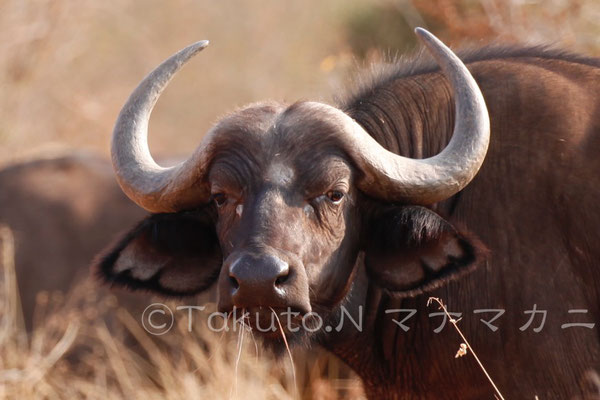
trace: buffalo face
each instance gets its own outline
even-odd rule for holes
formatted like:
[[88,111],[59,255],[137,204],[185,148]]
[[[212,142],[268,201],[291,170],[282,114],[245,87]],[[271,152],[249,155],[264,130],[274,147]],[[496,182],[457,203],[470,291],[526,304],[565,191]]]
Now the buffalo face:
[[[214,145],[214,154],[205,183],[210,189],[212,202],[187,211],[152,215],[131,232],[103,258],[100,264],[103,278],[135,288],[150,289],[164,295],[185,296],[200,293],[217,282],[219,311],[249,311],[247,323],[265,328],[273,324],[272,313],[292,315],[291,324],[295,327],[303,316],[313,312],[326,319],[344,300],[352,283],[352,276],[358,266],[358,253],[363,252],[368,276],[380,286],[401,295],[410,295],[432,288],[472,267],[477,259],[476,248],[468,238],[432,211],[423,207],[394,205],[371,198],[358,189],[356,183],[360,173],[340,147],[335,134],[338,125],[325,115],[315,115],[312,103],[298,103],[287,108],[273,104],[254,106],[221,121],[214,129],[219,138]],[[279,331],[262,329],[257,332],[279,341]],[[288,323],[281,326],[290,335]],[[300,330],[295,335],[302,336],[307,332]]]
[[[271,116],[271,123],[266,131],[240,137],[234,133],[218,146],[228,150],[217,153],[208,175],[212,198],[217,215],[216,229],[224,259],[218,283],[220,309],[227,312],[234,307],[240,309],[262,310],[270,314],[270,309],[289,309],[302,315],[312,311],[312,305],[335,302],[348,284],[359,245],[360,222],[357,205],[358,193],[354,184],[354,172],[350,162],[334,143],[330,134],[336,129],[327,120],[308,116],[313,112],[309,103],[299,103]],[[242,139],[246,145],[251,137],[255,141],[250,146],[255,152],[239,152],[235,147]],[[321,133],[307,144],[308,132]],[[238,132],[229,125],[226,132]]]
[[[134,288],[147,288],[166,295],[184,296],[199,293],[217,281],[219,309],[225,313],[234,309],[254,311],[249,322],[270,317],[272,310],[293,312],[299,318],[313,311],[314,304],[318,310],[339,303],[347,291],[360,245],[361,219],[359,201],[361,195],[354,185],[354,169],[347,156],[340,151],[334,140],[335,125],[323,118],[315,118],[310,103],[299,103],[288,108],[272,104],[253,106],[221,121],[215,128],[219,138],[214,147],[214,157],[207,173],[211,202],[183,212],[151,215],[105,255],[99,265],[104,279]],[[308,132],[320,132],[312,141],[307,142]]]
[[425,206],[451,197],[469,183],[483,162],[489,140],[489,121],[482,96],[470,74],[454,54],[430,34],[419,32],[448,76],[456,92],[456,122],[453,136],[445,151],[427,160],[413,160],[389,152],[343,111],[322,103],[302,102],[289,106],[276,103],[255,104],[228,116],[215,125],[191,157],[175,167],[163,168],[154,163],[147,145],[147,122],[154,103],[174,73],[191,57],[206,46],[205,41],[193,45],[172,56],[142,81],[122,110],[114,130],[112,148],[113,163],[118,180],[125,193],[140,206],[154,213],[105,253],[97,265],[104,280],[136,289],[149,289],[165,295],[184,296],[197,294],[217,283],[219,309],[227,313],[233,309],[251,310],[256,316],[249,324],[289,310],[297,319],[317,311],[324,318],[343,302],[353,283],[353,274],[363,266],[371,282],[402,297],[432,289],[474,267],[478,258],[477,246],[465,235]]

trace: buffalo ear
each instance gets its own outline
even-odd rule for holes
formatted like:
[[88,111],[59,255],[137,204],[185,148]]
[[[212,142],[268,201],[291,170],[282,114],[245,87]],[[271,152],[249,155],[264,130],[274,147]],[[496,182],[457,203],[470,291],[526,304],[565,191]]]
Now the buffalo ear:
[[452,225],[437,214],[427,208],[416,206],[407,206],[403,207],[391,207],[378,213],[376,217],[372,219],[365,254],[365,262],[369,276],[377,285],[397,294],[408,297],[432,290],[473,270],[485,257],[486,251],[479,241],[471,235],[460,232]]
[[199,209],[199,211],[170,214],[158,214],[152,215],[142,221],[132,230],[126,234],[114,245],[109,247],[94,263],[97,275],[107,283],[132,289],[144,289],[168,296],[187,296],[197,294],[207,289],[218,277],[222,261],[221,252],[213,221],[208,212]]

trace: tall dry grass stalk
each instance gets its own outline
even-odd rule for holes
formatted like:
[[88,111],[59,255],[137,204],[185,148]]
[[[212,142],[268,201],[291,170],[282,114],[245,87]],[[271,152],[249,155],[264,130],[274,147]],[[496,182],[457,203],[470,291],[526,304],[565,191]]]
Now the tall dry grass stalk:
[[0,325],[0,344],[4,339],[9,337],[17,331],[24,331],[24,323],[21,308],[20,298],[16,283],[16,275],[14,261],[14,238],[10,229],[6,226],[0,224],[0,263],[3,279],[0,293],[2,302],[2,312],[3,318]]
[[432,302],[436,302],[444,313],[454,328],[460,336],[464,343],[461,344],[455,358],[461,357],[465,355],[469,352],[472,354],[476,361],[495,391],[495,395],[497,399],[504,400],[503,396],[481,361],[461,330],[458,326],[458,322],[460,319],[457,320],[452,317],[447,310],[441,299],[434,297],[430,297],[428,300],[427,305],[430,306]]

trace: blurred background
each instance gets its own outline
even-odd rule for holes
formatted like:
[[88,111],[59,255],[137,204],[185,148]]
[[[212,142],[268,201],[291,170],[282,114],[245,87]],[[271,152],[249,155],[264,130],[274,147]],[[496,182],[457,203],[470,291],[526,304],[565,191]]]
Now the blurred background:
[[[77,162],[65,161],[59,166],[36,165],[36,171],[14,168],[0,177],[0,398],[244,398],[269,399],[300,398],[329,399],[362,397],[359,381],[332,357],[315,351],[294,353],[295,372],[287,358],[277,361],[267,354],[256,355],[254,344],[239,345],[238,337],[207,336],[200,325],[190,336],[185,318],[169,335],[152,339],[140,327],[136,305],[137,298],[98,289],[96,282],[85,280],[70,289],[74,275],[87,275],[88,261],[119,231],[143,215],[118,192],[107,163],[112,126],[124,101],[143,76],[170,54],[197,40],[210,39],[211,45],[179,73],[157,104],[150,123],[150,147],[157,158],[189,155],[212,124],[234,108],[265,98],[291,102],[304,99],[332,102],[354,83],[357,72],[371,64],[414,51],[417,45],[412,29],[422,25],[454,48],[495,43],[550,44],[574,52],[600,56],[600,1],[592,0],[259,0],[230,2],[209,0],[103,0],[0,0],[0,167],[51,155],[95,154],[94,163],[79,171]],[[96,182],[96,191],[89,190],[89,182]],[[143,306],[152,301],[146,295]]]
[[59,148],[84,148],[106,155],[113,123],[123,102],[142,77],[166,57],[188,44],[203,39],[209,39],[212,45],[180,73],[161,98],[153,114],[150,138],[151,148],[156,155],[190,154],[212,122],[235,107],[263,99],[287,100],[312,99],[331,101],[333,94],[352,84],[352,72],[366,63],[379,60],[386,54],[402,54],[412,51],[416,45],[412,27],[424,26],[452,46],[477,45],[493,42],[552,43],[569,50],[593,55],[600,53],[600,3],[595,0],[302,0],[264,0],[220,2],[206,0],[136,1],[0,0],[0,164],[5,164],[33,152]]

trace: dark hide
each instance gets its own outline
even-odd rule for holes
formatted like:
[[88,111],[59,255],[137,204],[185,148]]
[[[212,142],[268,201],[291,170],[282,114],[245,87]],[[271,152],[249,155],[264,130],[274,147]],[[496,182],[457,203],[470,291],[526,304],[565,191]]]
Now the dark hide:
[[[462,312],[461,328],[506,398],[589,399],[600,390],[593,380],[600,370],[600,306],[600,246],[600,224],[598,180],[600,141],[600,61],[541,48],[510,49],[506,48],[467,53],[463,58],[484,94],[491,120],[491,144],[481,171],[467,188],[454,197],[436,205],[433,209],[450,217],[446,220],[472,230],[491,251],[486,266],[440,289],[412,298],[398,299],[359,274],[350,304],[365,304],[365,314],[372,315],[371,329],[339,346],[334,339],[328,343],[332,351],[348,361],[362,377],[371,398],[460,399],[494,398],[491,386],[471,356],[453,359],[461,339],[448,325],[442,332],[434,334],[441,317],[429,317],[438,307],[425,307],[428,296],[442,297],[450,311]],[[343,108],[388,149],[409,157],[424,158],[437,154],[449,140],[454,122],[454,108],[449,85],[430,61],[417,60],[386,66],[367,79],[368,83],[343,103]],[[383,314],[388,309],[417,309],[417,314],[407,323],[411,329],[406,332],[390,319],[400,320],[400,314]],[[547,312],[546,324],[538,334],[532,330],[541,323],[541,314],[529,328],[522,331],[534,306]],[[495,313],[474,314],[477,309],[505,309],[505,313],[493,324],[499,327],[495,333],[479,320],[490,320]],[[561,328],[568,322],[597,323],[593,329],[581,327]],[[361,348],[369,348],[369,354],[352,357]],[[568,314],[575,309],[587,310],[586,314]]]

